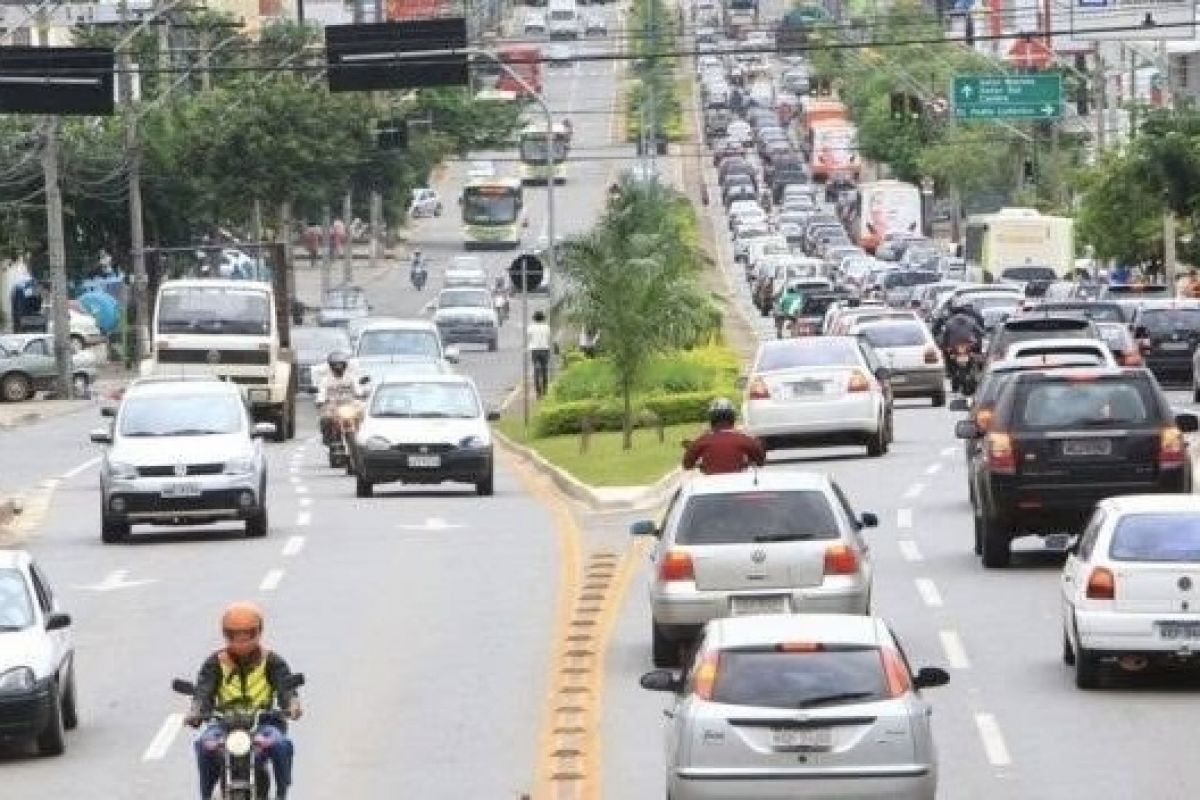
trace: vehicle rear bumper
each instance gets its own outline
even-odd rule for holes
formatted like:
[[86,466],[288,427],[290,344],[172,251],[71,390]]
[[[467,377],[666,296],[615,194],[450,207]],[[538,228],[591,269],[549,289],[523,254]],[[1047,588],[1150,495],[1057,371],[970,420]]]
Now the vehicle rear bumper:
[[806,439],[835,441],[840,438],[842,443],[856,442],[864,435],[874,434],[878,431],[881,415],[879,401],[872,395],[864,393],[862,397],[849,396],[845,398],[808,402],[802,401],[756,400],[747,402],[744,415],[747,433],[765,439],[791,439],[799,442]]
[[1132,494],[1191,493],[1191,471],[1186,467],[1161,472],[1154,482],[1090,483],[1050,483],[1018,482],[1011,479],[991,478],[989,490],[991,514],[1009,518],[1016,527],[1028,526],[1035,529],[1042,527],[1047,523],[1069,522],[1081,524],[1088,518],[1099,501],[1109,497]]
[[1156,376],[1169,376],[1179,378],[1190,378],[1193,370],[1193,359],[1191,351],[1183,351],[1178,354],[1165,355],[1158,353],[1152,353],[1144,355],[1144,364]]
[[1178,639],[1165,639],[1158,632],[1155,623],[1161,621],[1172,621],[1194,623],[1200,622],[1200,614],[1158,613],[1076,610],[1074,614],[1079,646],[1089,650],[1118,653],[1194,654],[1200,657],[1200,640]]
[[751,797],[761,800],[789,800],[802,797],[836,798],[842,800],[934,800],[937,782],[935,770],[929,765],[897,765],[893,766],[792,769],[738,769],[680,768],[668,777],[670,796],[676,800],[741,800]]
[[869,603],[870,583],[860,576],[826,578],[826,584],[798,589],[782,588],[776,590],[728,591],[684,589],[651,590],[652,615],[657,624],[670,626],[699,627],[713,619],[731,616],[731,598],[738,596],[790,595],[792,613],[822,613],[865,614]]
[[492,471],[493,456],[491,450],[454,451],[439,453],[441,466],[428,468],[408,466],[408,453],[369,451],[359,447],[357,453],[361,463],[362,476],[373,483],[398,481],[406,483],[433,484],[452,481],[456,482],[475,483],[488,477]]
[[893,394],[897,397],[926,396],[945,391],[946,374],[942,367],[931,368],[894,369],[891,371],[890,382]]
[[461,343],[482,344],[488,344],[496,340],[498,336],[498,331],[495,327],[487,326],[466,326],[460,327],[438,324],[438,330],[444,345]]
[[51,709],[50,682],[42,681],[30,692],[13,695],[0,695],[0,740],[24,740],[39,735],[45,727],[49,718]]

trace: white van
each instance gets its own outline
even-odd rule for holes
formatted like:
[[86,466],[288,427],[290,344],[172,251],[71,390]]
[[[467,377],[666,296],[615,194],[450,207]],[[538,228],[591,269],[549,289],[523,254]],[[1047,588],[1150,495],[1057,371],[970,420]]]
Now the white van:
[[547,31],[551,38],[578,38],[580,34],[581,21],[575,0],[550,0],[547,17],[548,21]]

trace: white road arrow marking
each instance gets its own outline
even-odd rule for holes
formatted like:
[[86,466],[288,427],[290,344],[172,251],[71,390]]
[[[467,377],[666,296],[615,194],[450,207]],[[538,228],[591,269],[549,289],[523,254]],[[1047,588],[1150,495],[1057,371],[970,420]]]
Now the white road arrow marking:
[[100,582],[96,584],[83,586],[78,586],[74,588],[101,592],[106,592],[156,583],[158,579],[141,579],[131,581],[127,580],[128,570],[115,570],[110,573]]
[[403,524],[396,526],[401,529],[408,530],[433,531],[439,531],[463,528],[463,525],[449,523],[445,520],[439,517],[431,517],[426,519],[424,523],[420,525],[415,525]]

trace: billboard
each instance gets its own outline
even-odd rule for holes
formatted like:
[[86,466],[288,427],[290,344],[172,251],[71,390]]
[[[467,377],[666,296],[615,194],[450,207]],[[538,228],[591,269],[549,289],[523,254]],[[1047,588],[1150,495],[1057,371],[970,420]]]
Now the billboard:
[[450,15],[453,11],[448,0],[384,0],[385,17],[386,21],[404,21],[426,19]]
[[1194,38],[1196,33],[1195,0],[1071,0],[1071,37],[1079,41],[1184,40]]

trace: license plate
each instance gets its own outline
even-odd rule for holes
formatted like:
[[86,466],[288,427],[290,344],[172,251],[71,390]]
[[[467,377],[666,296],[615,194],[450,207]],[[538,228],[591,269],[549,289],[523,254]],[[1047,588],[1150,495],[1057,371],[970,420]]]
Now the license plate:
[[832,745],[832,730],[825,728],[810,729],[798,728],[771,728],[771,741],[773,748],[787,750],[829,749]]
[[1062,453],[1066,456],[1107,456],[1112,454],[1112,441],[1107,439],[1084,439],[1082,440],[1065,440],[1062,444]]
[[806,397],[824,395],[830,382],[821,380],[806,380],[790,384],[791,391],[793,397]]
[[194,482],[182,482],[168,484],[162,489],[161,494],[164,497],[170,498],[193,497],[200,496],[201,492],[200,485]]
[[1175,351],[1181,351],[1188,350],[1190,346],[1188,342],[1164,342],[1159,345],[1162,350]]
[[409,467],[418,468],[436,468],[441,466],[441,460],[440,456],[434,455],[410,455],[407,459],[407,463]]
[[735,616],[763,614],[783,614],[790,613],[791,609],[790,598],[786,595],[749,595],[731,597],[731,614]]
[[1061,533],[1046,535],[1043,540],[1045,547],[1052,550],[1061,551],[1066,549],[1070,543],[1072,538],[1071,534]]
[[888,377],[888,381],[892,384],[902,384],[907,382],[907,377],[903,375],[893,373]]
[[1164,639],[1169,639],[1173,640],[1182,639],[1200,639],[1200,622],[1191,622],[1161,621],[1156,623],[1160,636]]

